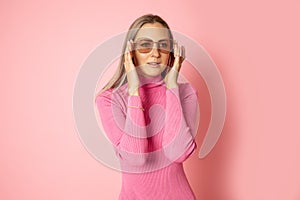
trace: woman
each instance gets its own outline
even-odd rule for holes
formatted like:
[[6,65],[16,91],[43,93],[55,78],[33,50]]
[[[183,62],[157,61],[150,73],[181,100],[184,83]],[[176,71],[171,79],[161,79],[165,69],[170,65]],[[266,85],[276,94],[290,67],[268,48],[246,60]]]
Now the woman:
[[189,83],[177,83],[178,76],[184,57],[184,48],[173,41],[173,36],[167,23],[157,15],[148,14],[136,19],[130,27],[123,46],[123,52],[118,69],[113,77],[96,97],[96,102],[103,128],[109,139],[114,146],[122,168],[122,187],[119,199],[130,200],[136,199],[147,200],[173,199],[190,200],[195,198],[184,172],[182,163],[189,157],[196,147],[194,137],[197,127],[195,123],[197,114],[197,93]]

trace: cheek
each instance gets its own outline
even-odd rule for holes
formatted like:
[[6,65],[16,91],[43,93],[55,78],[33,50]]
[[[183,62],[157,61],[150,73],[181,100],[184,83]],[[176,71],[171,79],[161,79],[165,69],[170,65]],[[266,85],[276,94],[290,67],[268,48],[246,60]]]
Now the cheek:
[[139,65],[146,63],[148,57],[147,54],[142,54],[136,53],[135,56],[136,63],[134,64]]
[[162,61],[165,65],[166,64],[168,63],[169,55],[162,55]]

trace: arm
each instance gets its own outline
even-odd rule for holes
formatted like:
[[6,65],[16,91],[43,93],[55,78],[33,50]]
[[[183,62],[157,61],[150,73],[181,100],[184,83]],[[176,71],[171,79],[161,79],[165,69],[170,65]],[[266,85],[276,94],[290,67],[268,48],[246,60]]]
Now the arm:
[[193,152],[196,147],[196,144],[194,140],[196,133],[197,124],[195,123],[197,115],[197,92],[188,84],[182,84],[180,89],[177,87],[171,88],[166,90],[166,113],[165,130],[163,138],[163,145],[165,154],[168,159],[179,163],[185,161]]
[[123,109],[119,102],[121,102],[121,97],[108,91],[105,91],[97,97],[96,102],[103,128],[110,141],[111,141],[115,148],[117,155],[121,161],[126,162],[130,165],[136,166],[143,165],[146,160],[146,152],[148,147],[148,143],[146,131],[144,115],[143,110],[136,108],[131,108],[128,106],[133,106],[142,107],[140,96],[134,96],[129,95],[127,102],[127,108]]

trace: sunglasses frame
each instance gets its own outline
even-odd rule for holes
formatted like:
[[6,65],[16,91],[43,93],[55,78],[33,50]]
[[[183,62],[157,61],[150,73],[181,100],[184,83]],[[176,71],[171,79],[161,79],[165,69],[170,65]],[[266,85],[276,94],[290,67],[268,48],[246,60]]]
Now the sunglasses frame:
[[[132,49],[136,50],[140,53],[149,53],[153,50],[155,42],[156,44],[157,42],[157,47],[156,47],[161,53],[168,54],[172,52],[173,52],[173,48],[174,40],[170,39],[164,39],[160,41],[156,41],[156,42],[150,39],[146,38],[140,38],[142,39],[138,39],[138,40],[133,42],[134,46],[134,48]],[[139,41],[147,41],[152,43],[151,47],[146,47],[142,48],[142,47],[140,48],[136,46],[141,42]],[[168,41],[170,44],[170,46],[168,50],[165,49],[160,47],[159,43],[164,41]]]

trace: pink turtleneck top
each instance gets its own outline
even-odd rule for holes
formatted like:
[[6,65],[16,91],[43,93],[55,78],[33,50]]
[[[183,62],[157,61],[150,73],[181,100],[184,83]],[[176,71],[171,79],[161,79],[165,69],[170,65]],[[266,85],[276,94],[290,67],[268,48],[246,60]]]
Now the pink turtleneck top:
[[177,88],[167,89],[162,76],[159,75],[154,77],[148,78],[140,76],[139,96],[129,96],[127,90],[127,83],[123,85],[116,91],[109,89],[99,94],[96,98],[96,104],[104,131],[114,147],[122,169],[122,186],[119,200],[194,200],[195,198],[184,172],[182,163],[189,157],[196,147],[194,139],[197,129],[196,119],[198,110],[197,97],[197,91],[188,83],[179,83]]

